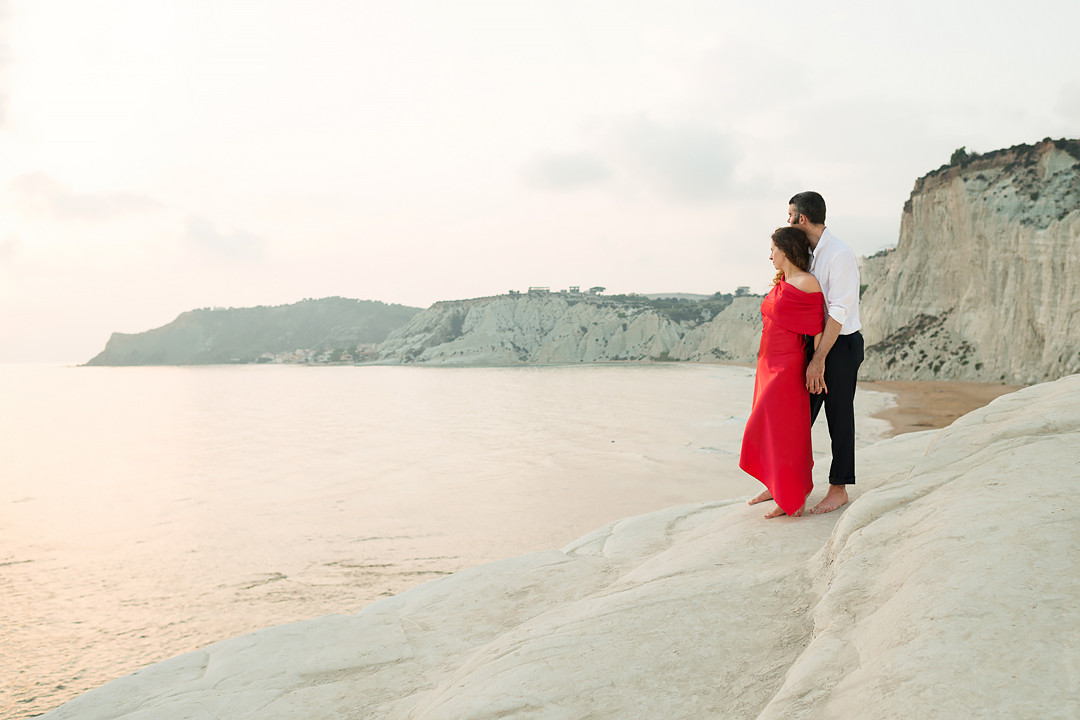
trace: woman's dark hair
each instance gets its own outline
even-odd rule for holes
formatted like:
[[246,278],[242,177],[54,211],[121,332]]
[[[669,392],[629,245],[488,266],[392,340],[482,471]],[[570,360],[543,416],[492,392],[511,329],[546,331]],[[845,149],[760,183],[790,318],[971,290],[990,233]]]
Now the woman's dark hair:
[[[811,258],[811,249],[809,240],[805,232],[800,228],[789,226],[783,226],[775,230],[771,237],[772,242],[786,257],[791,263],[804,272],[809,271]],[[784,275],[779,271],[773,281],[775,285]]]
[[825,223],[826,211],[826,205],[824,199],[819,193],[812,191],[805,191],[795,195],[789,200],[789,204],[794,206],[796,212],[801,215],[804,215],[811,224],[820,225]]

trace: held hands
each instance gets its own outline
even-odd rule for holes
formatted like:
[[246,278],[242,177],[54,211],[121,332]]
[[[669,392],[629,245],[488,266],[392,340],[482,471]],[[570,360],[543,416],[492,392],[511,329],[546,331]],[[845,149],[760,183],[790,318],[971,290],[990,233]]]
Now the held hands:
[[807,367],[806,374],[806,385],[808,390],[811,394],[828,393],[824,378],[824,360],[818,362],[816,358],[811,360]]

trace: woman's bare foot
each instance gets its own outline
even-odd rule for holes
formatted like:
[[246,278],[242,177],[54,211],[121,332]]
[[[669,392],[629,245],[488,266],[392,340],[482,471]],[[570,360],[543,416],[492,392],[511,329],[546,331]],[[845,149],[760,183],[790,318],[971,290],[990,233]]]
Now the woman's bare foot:
[[830,485],[826,497],[819,502],[811,511],[815,514],[822,514],[835,510],[848,502],[848,496],[846,486],[842,485]]
[[768,489],[766,489],[756,496],[748,501],[748,505],[752,505],[771,500],[773,499]]
[[[778,506],[764,516],[767,519],[778,517],[787,514]],[[803,513],[805,506],[805,504],[790,516],[793,517],[800,517]]]

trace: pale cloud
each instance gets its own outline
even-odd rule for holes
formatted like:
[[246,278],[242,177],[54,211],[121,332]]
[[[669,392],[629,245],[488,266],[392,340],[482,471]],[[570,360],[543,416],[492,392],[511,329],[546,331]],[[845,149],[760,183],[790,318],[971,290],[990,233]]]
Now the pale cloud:
[[215,225],[205,218],[193,216],[188,218],[185,237],[190,244],[213,255],[237,261],[261,260],[264,254],[265,242],[262,238],[248,232],[237,230],[226,232],[219,231]]
[[116,192],[82,192],[74,191],[58,180],[43,172],[34,172],[21,175],[12,180],[8,188],[9,203],[17,213],[33,217],[44,217],[56,220],[103,221],[129,214],[155,211],[161,207],[161,203],[149,196],[136,193]]
[[1074,123],[1080,123],[1080,84],[1074,83],[1069,83],[1062,86],[1059,92],[1058,101],[1055,108],[1056,112],[1063,117],[1069,122]]
[[724,200],[740,158],[737,142],[717,129],[704,124],[663,124],[652,120],[646,116],[639,116],[618,126],[616,130],[617,137],[630,167],[642,181],[670,199],[691,203],[715,203]]
[[7,80],[8,70],[11,63],[11,55],[8,41],[10,26],[11,8],[9,0],[0,0],[0,129],[6,128],[8,119],[8,84]]
[[13,260],[18,252],[20,243],[17,235],[11,232],[0,241],[0,264],[6,264]]
[[536,158],[523,172],[523,178],[528,185],[536,188],[555,191],[565,191],[603,184],[611,179],[612,171],[606,162],[597,155],[586,152],[577,153],[546,153]]
[[569,153],[546,153],[535,159],[522,173],[527,184],[535,188],[557,191],[575,190],[584,187],[606,185],[614,192],[644,189],[674,203],[708,204],[719,203],[725,199],[741,156],[737,143],[732,137],[706,124],[656,122],[645,115],[609,121],[608,130],[595,139],[595,149]]

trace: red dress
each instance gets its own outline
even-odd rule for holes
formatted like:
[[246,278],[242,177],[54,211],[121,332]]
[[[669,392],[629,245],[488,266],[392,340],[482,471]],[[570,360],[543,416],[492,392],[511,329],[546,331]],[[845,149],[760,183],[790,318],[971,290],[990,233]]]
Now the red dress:
[[810,406],[805,374],[807,361],[803,335],[813,336],[823,331],[825,323],[824,295],[820,292],[806,293],[781,279],[762,302],[763,329],[759,350],[752,410],[744,430],[739,466],[765,485],[780,508],[789,515],[799,511],[813,487],[811,471],[813,466],[810,429]]

